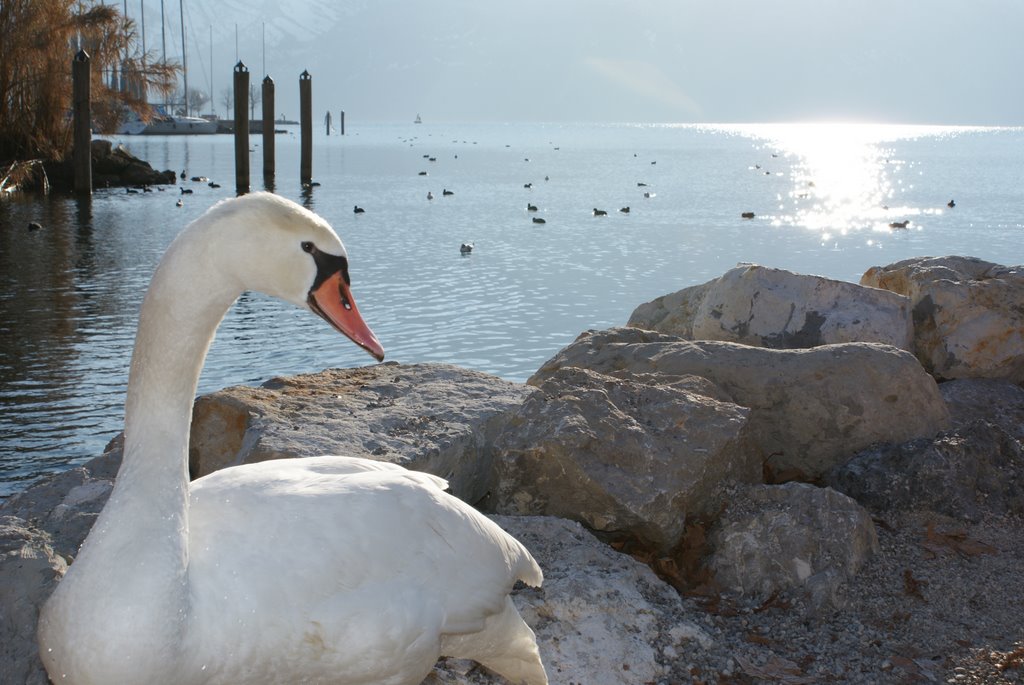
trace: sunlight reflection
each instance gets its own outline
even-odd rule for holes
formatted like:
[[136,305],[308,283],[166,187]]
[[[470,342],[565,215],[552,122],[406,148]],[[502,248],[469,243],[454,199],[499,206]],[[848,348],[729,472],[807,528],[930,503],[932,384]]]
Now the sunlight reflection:
[[[770,124],[733,127],[738,133],[766,141],[768,147],[779,151],[772,154],[772,162],[786,164],[789,168],[788,175],[792,182],[787,193],[777,195],[779,216],[773,217],[772,225],[795,225],[822,232],[822,244],[828,242],[837,234],[843,236],[852,231],[869,231],[888,234],[906,228],[920,229],[919,216],[936,212],[912,206],[901,197],[915,187],[909,176],[914,165],[897,157],[890,142],[952,133],[962,130],[955,127],[825,123],[814,124]],[[754,169],[766,175],[787,176],[783,170],[762,171],[761,164],[755,164]]]

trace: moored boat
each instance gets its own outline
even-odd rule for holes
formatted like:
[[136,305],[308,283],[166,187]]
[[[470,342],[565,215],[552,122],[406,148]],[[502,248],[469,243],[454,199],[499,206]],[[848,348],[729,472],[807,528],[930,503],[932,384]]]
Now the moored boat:
[[218,122],[199,117],[171,115],[158,111],[148,122],[144,121],[136,115],[123,123],[118,130],[119,134],[138,135],[173,135],[196,134],[217,134]]

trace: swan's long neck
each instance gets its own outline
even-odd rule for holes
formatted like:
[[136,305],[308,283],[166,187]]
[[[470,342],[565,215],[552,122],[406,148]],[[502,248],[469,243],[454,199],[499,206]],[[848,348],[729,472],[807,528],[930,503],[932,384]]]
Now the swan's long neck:
[[[109,624],[134,627],[137,635],[154,636],[152,647],[157,653],[184,636],[188,619],[181,611],[188,606],[188,440],[194,395],[205,356],[217,326],[241,289],[211,263],[211,249],[203,232],[186,230],[168,251],[155,274],[143,303],[129,377],[123,462],[111,495],[60,589],[79,606],[75,613]],[[102,621],[110,612],[130,614],[131,621]],[[176,614],[178,621],[166,620]],[[118,640],[106,635],[114,645]]]

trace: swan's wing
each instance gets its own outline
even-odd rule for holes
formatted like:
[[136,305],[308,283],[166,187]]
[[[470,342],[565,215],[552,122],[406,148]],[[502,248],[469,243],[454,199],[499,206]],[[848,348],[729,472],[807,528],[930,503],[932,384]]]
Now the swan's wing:
[[208,622],[215,626],[246,624],[259,639],[240,648],[238,659],[258,662],[270,653],[293,653],[357,671],[375,661],[405,654],[404,662],[414,662],[419,654],[428,666],[433,663],[441,634],[480,631],[487,616],[500,612],[516,578],[539,585],[542,572],[524,547],[483,515],[443,491],[443,479],[376,462],[322,458],[270,462],[228,469],[194,482],[191,495],[189,576],[199,623]]
[[192,482],[190,489],[194,492],[197,488],[212,487],[244,487],[246,483],[257,481],[280,480],[294,482],[318,475],[344,475],[368,472],[382,472],[414,474],[434,483],[442,490],[447,489],[447,481],[437,476],[408,470],[401,466],[391,463],[356,457],[336,456],[319,456],[303,458],[271,460],[222,469]]

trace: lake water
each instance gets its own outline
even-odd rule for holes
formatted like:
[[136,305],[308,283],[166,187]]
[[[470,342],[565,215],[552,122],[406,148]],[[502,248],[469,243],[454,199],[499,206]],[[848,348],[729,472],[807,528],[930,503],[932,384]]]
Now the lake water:
[[[278,167],[275,190],[327,217],[349,249],[354,297],[393,361],[447,362],[521,381],[584,330],[624,324],[637,304],[710,279],[743,261],[856,282],[867,268],[915,256],[962,253],[1009,265],[1024,263],[1024,129],[807,125],[366,125],[349,124],[346,137],[315,135],[313,173],[320,186],[305,194],[300,187],[297,130],[276,136]],[[233,195],[233,139],[227,135],[185,138],[116,138],[156,167],[210,177],[224,187],[181,181],[195,192],[178,208],[179,190],[128,195],[124,190],[99,191],[88,201],[65,197],[0,199],[0,498],[35,479],[95,456],[121,428],[124,391],[137,311],[153,267],[176,232],[216,201]],[[371,359],[312,315],[258,295],[245,295],[230,312],[211,350],[200,384],[201,393],[234,384],[257,384],[273,376],[372,363]],[[252,137],[253,190],[262,189],[260,137]],[[910,220],[907,229],[890,230],[889,222]],[[472,255],[460,255],[462,242],[474,242]],[[28,232],[28,222],[37,220],[44,228]]]

